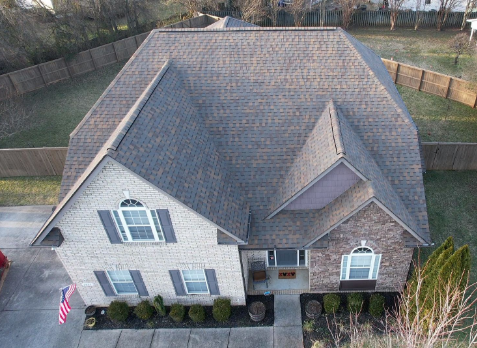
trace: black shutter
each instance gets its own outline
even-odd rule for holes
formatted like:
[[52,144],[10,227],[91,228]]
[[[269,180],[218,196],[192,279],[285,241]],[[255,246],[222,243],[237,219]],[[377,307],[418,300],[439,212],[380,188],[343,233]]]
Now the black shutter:
[[216,273],[214,269],[206,269],[205,272],[206,277],[209,289],[210,295],[220,295],[220,293],[216,276]]
[[140,296],[149,296],[147,289],[140,273],[140,271],[136,270],[129,270],[130,274],[133,280],[139,295]]
[[187,295],[182,279],[181,275],[179,270],[171,270],[169,271],[175,290],[177,296],[185,296]]
[[177,243],[176,237],[174,231],[170,217],[169,212],[167,209],[157,209],[156,211],[159,218],[160,222],[164,235],[166,243]]
[[120,237],[118,232],[114,221],[110,211],[108,210],[99,210],[98,213],[108,236],[110,240],[111,244],[120,244],[122,243],[122,239]]
[[113,289],[111,285],[105,272],[103,271],[94,271],[94,273],[98,280],[106,296],[116,296],[116,294]]

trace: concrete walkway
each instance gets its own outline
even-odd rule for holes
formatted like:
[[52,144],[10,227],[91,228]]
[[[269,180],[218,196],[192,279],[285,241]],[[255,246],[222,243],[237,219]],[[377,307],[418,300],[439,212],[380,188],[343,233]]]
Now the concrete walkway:
[[274,348],[303,348],[303,338],[301,316],[300,295],[274,295],[274,309],[275,313],[274,330]]
[[66,323],[60,326],[58,322],[58,309],[60,297],[60,287],[72,284],[70,279],[54,251],[49,248],[32,248],[28,246],[31,240],[51,213],[51,206],[32,206],[28,207],[0,207],[0,249],[13,262],[0,296],[0,347],[59,348],[97,347],[106,348],[138,347],[143,348],[210,348],[288,348],[303,347],[301,324],[300,303],[298,295],[275,295],[275,327],[236,328],[226,329],[180,329],[83,331],[84,313],[85,306],[77,291],[71,298],[70,303],[73,309],[68,315]]

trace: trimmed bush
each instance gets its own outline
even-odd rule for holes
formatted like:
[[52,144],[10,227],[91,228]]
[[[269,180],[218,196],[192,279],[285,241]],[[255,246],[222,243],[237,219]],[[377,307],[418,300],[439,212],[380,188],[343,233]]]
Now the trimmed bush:
[[185,308],[183,305],[179,304],[172,304],[171,307],[169,315],[172,319],[174,321],[178,323],[183,321],[185,314]]
[[364,300],[363,295],[360,293],[352,293],[347,295],[347,308],[350,313],[356,314],[361,312],[363,306]]
[[153,303],[153,305],[157,313],[161,316],[166,316],[167,313],[164,304],[162,296],[158,295],[154,298]]
[[134,310],[134,313],[139,319],[146,320],[150,319],[154,313],[154,309],[149,302],[150,301],[144,300],[137,305]]
[[339,295],[335,294],[326,294],[323,298],[324,302],[324,306],[325,312],[329,314],[337,312],[339,308],[340,304],[340,299]]
[[213,315],[214,319],[218,322],[226,322],[229,318],[231,314],[231,300],[227,298],[218,298],[214,300],[213,309]]
[[383,315],[384,309],[385,297],[380,294],[373,294],[370,296],[369,303],[369,313],[374,317],[379,317]]
[[191,306],[188,313],[191,320],[196,323],[200,323],[205,321],[206,315],[205,310],[203,306],[199,304],[196,304]]
[[125,322],[128,317],[129,313],[129,307],[127,303],[123,301],[112,301],[108,308],[107,313],[108,318],[109,318],[114,321],[119,322]]

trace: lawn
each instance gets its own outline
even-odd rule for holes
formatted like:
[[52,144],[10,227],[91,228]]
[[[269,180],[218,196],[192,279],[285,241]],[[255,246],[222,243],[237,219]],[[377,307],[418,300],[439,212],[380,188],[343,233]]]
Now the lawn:
[[0,206],[13,206],[36,205],[56,205],[58,202],[58,197],[60,189],[61,176],[49,176],[45,177],[26,177],[4,178],[0,178]]
[[448,47],[449,40],[461,31],[457,29],[448,29],[439,33],[436,29],[421,29],[417,31],[410,29],[399,28],[395,31],[391,31],[387,28],[355,28],[348,32],[354,36],[363,43],[372,49],[380,56],[387,59],[393,59],[396,61],[460,78],[467,80],[477,80],[477,72],[475,68],[477,61],[476,54],[467,54],[460,57],[458,65],[454,65],[454,54]]
[[421,141],[426,142],[477,142],[477,110],[463,104],[447,99],[417,91],[411,88],[403,86],[397,86],[402,98],[420,131]]
[[[437,248],[448,236],[453,236],[456,248],[468,243],[473,256],[472,261],[471,280],[473,282],[477,281],[477,257],[474,255],[477,250],[477,240],[474,235],[477,230],[477,172],[473,171],[454,172],[452,171],[428,171],[424,176],[428,214],[432,239]],[[422,256],[424,260],[436,247],[422,249]]]

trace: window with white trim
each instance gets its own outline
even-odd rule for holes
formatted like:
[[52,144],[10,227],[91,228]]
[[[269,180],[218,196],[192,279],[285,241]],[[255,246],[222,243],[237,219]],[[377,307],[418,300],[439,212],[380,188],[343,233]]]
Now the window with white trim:
[[204,270],[182,270],[181,272],[186,291],[189,294],[208,294],[209,292],[207,281]]
[[367,247],[358,247],[353,250],[350,255],[342,255],[341,274],[340,280],[355,280],[370,279],[372,280],[377,279],[381,258],[381,254],[375,254],[371,248]]
[[111,283],[117,295],[128,295],[137,294],[138,292],[130,273],[128,270],[118,270],[114,271],[108,271],[106,272]]
[[121,202],[118,210],[114,210],[112,211],[116,224],[124,242],[159,241],[164,241],[164,235],[156,211],[146,209],[143,204],[136,200],[132,199],[126,199]]

